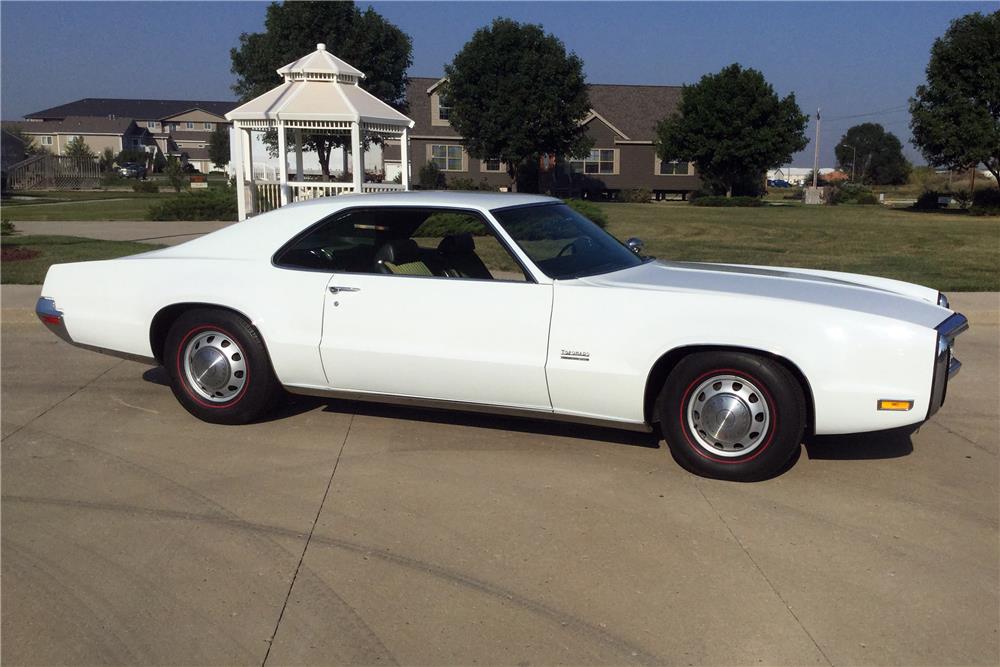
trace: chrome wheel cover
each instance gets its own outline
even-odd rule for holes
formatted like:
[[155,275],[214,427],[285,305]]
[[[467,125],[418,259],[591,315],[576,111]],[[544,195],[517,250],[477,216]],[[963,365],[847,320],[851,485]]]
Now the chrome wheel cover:
[[763,392],[748,379],[729,374],[721,374],[710,377],[698,385],[689,395],[685,409],[688,430],[699,445],[712,454],[724,457],[741,457],[755,450],[765,441],[770,423],[770,410]]
[[207,329],[198,333],[189,340],[183,352],[183,368],[186,380],[191,389],[204,399],[216,403],[222,403],[232,400],[242,391],[247,379],[247,372],[245,355],[234,339],[228,335],[216,330]]

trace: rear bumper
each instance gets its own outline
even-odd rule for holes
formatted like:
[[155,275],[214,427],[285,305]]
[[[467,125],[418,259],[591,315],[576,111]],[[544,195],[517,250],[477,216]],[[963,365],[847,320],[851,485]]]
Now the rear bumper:
[[62,311],[57,308],[54,299],[42,296],[37,300],[35,311],[37,316],[46,327],[61,339],[77,347],[119,358],[125,359],[151,365],[158,365],[157,361],[151,357],[123,352],[93,345],[83,344],[73,340],[67,330]]
[[933,379],[927,415],[927,419],[938,411],[945,401],[949,380],[960,371],[962,364],[954,355],[954,346],[955,338],[969,328],[967,318],[959,313],[955,313],[935,328],[938,333],[935,351]]
[[66,328],[63,318],[63,313],[57,308],[54,300],[48,297],[43,296],[37,300],[35,310],[36,314],[42,323],[51,331],[63,340],[72,344],[73,342]]

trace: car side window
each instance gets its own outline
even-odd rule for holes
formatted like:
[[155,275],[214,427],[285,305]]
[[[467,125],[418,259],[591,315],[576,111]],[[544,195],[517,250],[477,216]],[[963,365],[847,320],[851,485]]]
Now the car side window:
[[378,240],[378,230],[374,219],[364,209],[344,213],[320,224],[285,247],[275,256],[275,264],[281,267],[329,271],[333,272],[372,273],[373,260]]
[[386,207],[349,210],[324,221],[291,242],[275,254],[274,263],[279,267],[326,271],[334,273],[367,273],[481,280],[529,281],[527,274],[505,246],[498,240],[485,220],[475,213],[427,208]]
[[435,276],[486,280],[527,281],[525,272],[507,249],[496,237],[486,222],[476,214],[459,211],[437,211],[430,214],[412,234],[412,239],[420,250],[420,254],[430,263]]

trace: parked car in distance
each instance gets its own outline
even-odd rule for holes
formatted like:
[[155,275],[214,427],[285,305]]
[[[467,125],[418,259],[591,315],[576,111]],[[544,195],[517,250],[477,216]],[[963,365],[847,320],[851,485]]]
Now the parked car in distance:
[[798,449],[804,433],[839,434],[905,427],[929,419],[943,404],[949,381],[961,366],[952,353],[955,339],[968,325],[937,290],[889,279],[826,271],[665,261],[642,257],[638,238],[623,244],[558,199],[530,195],[428,191],[324,198],[283,207],[180,245],[120,259],[52,265],[35,311],[55,334],[80,347],[165,366],[177,400],[194,416],[215,423],[240,424],[263,418],[284,392],[578,421],[662,433],[676,461],[697,474],[735,480],[758,480],[781,470]]
[[770,187],[788,188],[793,186],[788,182],[789,181],[778,179],[774,180],[768,180],[766,184]]
[[127,162],[119,166],[119,173],[122,177],[129,178],[142,179],[146,178],[147,171],[145,166],[135,162]]

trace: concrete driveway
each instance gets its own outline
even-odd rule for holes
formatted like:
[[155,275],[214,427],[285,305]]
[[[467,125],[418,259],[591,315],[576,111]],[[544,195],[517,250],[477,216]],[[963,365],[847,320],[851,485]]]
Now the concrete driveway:
[[296,400],[274,421],[246,427],[213,426],[196,421],[176,404],[159,370],[74,349],[43,330],[30,311],[38,288],[2,288],[2,659],[5,664],[585,664],[998,664],[998,421],[1000,374],[998,295],[952,295],[974,325],[957,347],[966,367],[950,389],[946,407],[918,433],[823,439],[808,445],[787,473],[761,484],[737,484],[698,479],[680,470],[654,437],[590,428],[350,403]]

